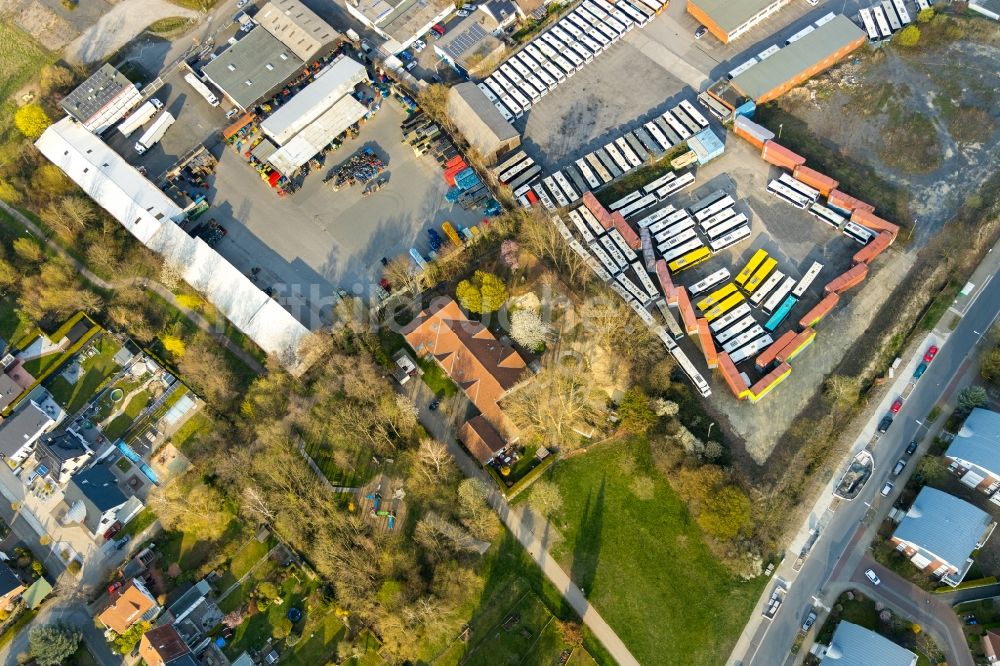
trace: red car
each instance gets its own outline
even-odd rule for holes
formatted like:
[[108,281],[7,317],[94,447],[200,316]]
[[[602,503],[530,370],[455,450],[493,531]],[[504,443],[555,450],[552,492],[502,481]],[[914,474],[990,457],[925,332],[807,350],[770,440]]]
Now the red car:
[[112,595],[124,586],[124,582],[120,580],[111,584],[108,588],[108,595]]
[[893,414],[897,414],[900,410],[903,404],[903,398],[897,398],[891,406],[890,411]]
[[931,345],[928,349],[923,358],[924,361],[929,363],[933,360],[937,353],[939,349],[937,345]]

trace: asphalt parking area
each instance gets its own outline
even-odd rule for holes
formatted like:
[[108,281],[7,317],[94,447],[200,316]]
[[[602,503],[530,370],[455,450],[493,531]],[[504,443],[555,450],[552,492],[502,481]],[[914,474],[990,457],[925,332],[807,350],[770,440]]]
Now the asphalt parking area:
[[[360,135],[327,154],[323,168],[308,175],[299,191],[281,199],[235,151],[227,146],[213,152],[221,158],[207,194],[212,206],[202,219],[214,219],[228,231],[215,249],[246,275],[259,268],[255,278],[262,289],[270,288],[305,325],[315,327],[326,321],[338,289],[370,297],[382,273],[381,258],[391,258],[416,247],[425,254],[428,250],[426,228],[450,221],[467,227],[481,221],[481,211],[467,211],[444,200],[448,186],[436,161],[430,156],[416,156],[410,146],[403,143],[399,125],[406,115],[397,102],[390,100],[361,128]],[[324,175],[363,147],[370,147],[387,163],[386,184],[381,190],[364,198],[360,184],[336,192],[322,181]]]

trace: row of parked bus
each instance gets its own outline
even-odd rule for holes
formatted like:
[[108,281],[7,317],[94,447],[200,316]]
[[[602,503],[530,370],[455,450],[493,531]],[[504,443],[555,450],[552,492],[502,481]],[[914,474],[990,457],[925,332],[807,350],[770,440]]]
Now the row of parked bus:
[[864,246],[873,240],[877,236],[872,230],[849,220],[844,216],[827,205],[818,202],[821,193],[816,189],[802,182],[786,172],[782,172],[778,179],[772,179],[767,186],[767,191],[778,198],[798,208],[806,210],[815,217],[839,230],[850,239]]
[[[860,20],[871,42],[879,42],[891,39],[893,34],[912,22],[912,18],[903,0],[884,0],[869,8],[862,8],[859,13]],[[918,9],[927,8],[927,3],[918,1]]]
[[[672,109],[615,139],[544,178],[541,174],[541,167],[521,149],[493,169],[499,180],[510,187],[523,206],[534,205],[537,200],[550,209],[566,206],[579,200],[585,192],[597,190],[622,175],[646,163],[651,159],[658,159],[669,150],[708,126],[710,121],[692,104],[686,99]],[[692,183],[694,177],[686,174],[674,185],[674,189],[660,194],[660,199]],[[634,210],[622,213],[627,216],[639,210],[643,206],[637,205]],[[652,206],[654,201],[649,199],[645,202]]]
[[660,0],[586,0],[507,60],[495,71],[477,85],[509,122],[519,118],[543,97],[617,41],[633,28],[647,24],[664,5]]

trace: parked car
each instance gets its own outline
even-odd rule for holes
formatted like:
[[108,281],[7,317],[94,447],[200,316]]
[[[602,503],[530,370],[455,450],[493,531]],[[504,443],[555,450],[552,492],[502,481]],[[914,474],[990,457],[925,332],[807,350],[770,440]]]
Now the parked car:
[[878,433],[885,434],[891,425],[893,421],[893,417],[890,415],[886,415],[881,421],[878,426]]
[[928,349],[923,358],[924,361],[928,363],[932,361],[935,357],[939,349],[937,345],[931,345]]
[[905,467],[907,462],[905,458],[901,458],[896,464],[893,469],[892,473],[893,477],[898,477]]
[[878,577],[873,569],[869,569],[865,571],[865,576],[876,586],[880,585],[880,578]]
[[121,530],[123,526],[120,521],[116,521],[113,525],[109,527],[103,535],[105,540],[110,540]]
[[446,28],[440,23],[435,23],[430,29],[439,36],[443,36],[446,32]]
[[163,102],[156,98],[152,98],[148,101],[150,101],[156,109],[162,109],[163,107]]
[[917,367],[914,373],[914,379],[919,379],[925,372],[927,368],[927,363],[922,361]]
[[126,535],[115,543],[116,550],[121,550],[129,543],[131,539],[130,535]]
[[432,411],[436,411],[439,408],[441,401],[439,398],[435,398],[429,405],[429,409]]
[[918,443],[917,440],[912,440],[906,448],[905,453],[908,455],[913,455],[916,451],[918,447]]
[[230,120],[236,117],[239,113],[240,112],[238,108],[234,108],[229,110],[226,114],[226,118]]
[[467,3],[462,5],[461,9],[464,10],[471,12],[477,9],[477,5],[475,4]]
[[367,54],[368,53],[372,52],[372,48],[371,46],[366,40],[362,40],[360,43],[360,47],[363,52]]
[[417,66],[417,62],[415,61],[409,61],[405,67],[406,71],[411,71]]
[[420,52],[426,48],[426,42],[420,39],[418,39],[413,42],[412,47],[415,51]]
[[409,62],[413,60],[413,56],[408,51],[404,50],[397,54],[399,58],[405,62]]
[[694,34],[696,40],[700,40],[708,31],[707,27],[702,25],[698,28]]
[[802,625],[802,631],[807,632],[813,625],[817,617],[816,613],[811,611],[806,618]]
[[237,8],[241,8],[248,4],[249,0],[238,0],[237,4]]
[[886,482],[879,493],[883,496],[888,496],[892,491],[894,486],[891,482]]
[[456,12],[456,16],[462,17],[466,17],[470,16],[471,12],[468,11],[463,9],[461,9]]
[[108,586],[107,591],[109,595],[113,595],[113,594],[124,586],[124,581],[120,580],[114,582]]
[[903,398],[897,398],[892,404],[889,411],[893,414],[898,414],[903,404]]

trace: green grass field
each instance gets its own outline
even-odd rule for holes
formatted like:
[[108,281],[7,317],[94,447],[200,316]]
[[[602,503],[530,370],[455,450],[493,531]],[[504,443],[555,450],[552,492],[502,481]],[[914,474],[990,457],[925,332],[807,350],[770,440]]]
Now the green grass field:
[[123,436],[133,424],[135,420],[151,401],[151,395],[144,390],[134,395],[133,395],[125,408],[124,412],[115,417],[103,430],[103,434],[110,440],[115,440]]
[[34,77],[43,66],[55,62],[56,56],[46,50],[26,33],[5,21],[0,21],[0,137],[3,137],[12,126],[12,115],[14,106],[11,97]]
[[[765,583],[763,577],[749,584],[733,577],[709,551],[683,503],[654,469],[645,440],[633,439],[607,445],[554,466],[548,477],[560,487],[564,506],[556,518],[556,525],[565,538],[554,550],[555,556],[641,663],[663,663],[663,655],[684,655],[684,663],[692,666],[724,663]],[[630,488],[636,474],[651,477],[655,490],[652,500],[641,501]]]
[[98,353],[92,357],[82,357],[81,364],[83,375],[75,384],[71,384],[59,374],[47,380],[46,386],[59,404],[71,414],[75,413],[89,402],[105,380],[120,368],[114,360],[114,356],[121,347],[114,339],[107,335],[103,335],[95,343]]

